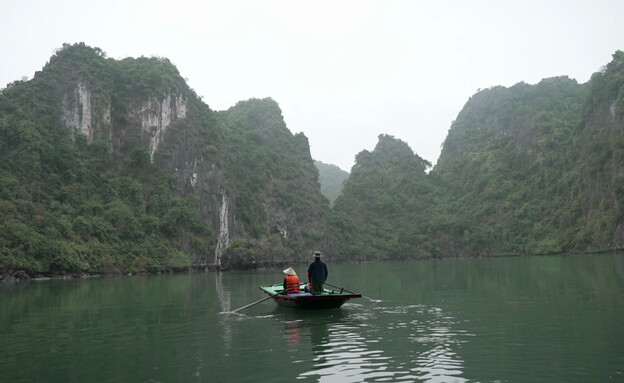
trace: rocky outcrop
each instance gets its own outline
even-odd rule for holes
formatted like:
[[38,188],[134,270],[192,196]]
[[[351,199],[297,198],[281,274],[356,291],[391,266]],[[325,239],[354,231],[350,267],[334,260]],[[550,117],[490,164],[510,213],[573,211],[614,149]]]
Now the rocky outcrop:
[[109,143],[112,140],[110,127],[111,121],[111,109],[110,96],[106,103],[100,109],[99,114],[94,106],[92,91],[85,81],[79,81],[70,91],[63,96],[61,103],[61,120],[72,133],[77,132],[84,134],[87,138],[87,142],[90,143],[95,139],[106,139]]
[[29,275],[25,271],[21,270],[10,270],[6,271],[0,270],[0,283],[10,284],[22,281],[27,281],[31,279]]
[[[61,104],[61,121],[72,133],[79,132],[85,135],[89,144],[96,139],[103,139],[110,143],[115,139],[119,141],[118,137],[113,137],[113,132],[111,128],[111,106],[110,97],[105,97],[107,101],[101,105],[94,102],[94,93],[85,81],[78,81],[75,86],[63,96]],[[127,112],[117,112],[129,114],[131,124],[135,123],[140,126],[142,134],[147,144],[150,156],[150,161],[154,162],[154,155],[163,142],[168,129],[176,122],[187,118],[188,100],[181,94],[166,93],[160,97],[148,97],[147,100],[135,103]]]
[[163,142],[168,129],[177,121],[186,118],[188,105],[186,99],[180,94],[166,94],[161,98],[150,97],[129,113],[139,121],[144,137],[147,139],[151,163],[153,162],[155,153]]
[[221,259],[223,252],[230,244],[229,216],[229,207],[230,201],[226,192],[224,191],[222,195],[222,201],[219,218],[220,217],[219,233],[215,252],[215,260],[214,262],[215,266],[220,267],[221,265]]

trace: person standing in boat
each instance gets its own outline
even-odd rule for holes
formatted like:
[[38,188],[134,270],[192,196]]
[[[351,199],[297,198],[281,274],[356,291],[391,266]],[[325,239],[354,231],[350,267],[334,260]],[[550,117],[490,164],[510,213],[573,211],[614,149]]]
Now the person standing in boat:
[[292,267],[283,270],[285,277],[283,282],[284,294],[300,293],[300,282],[299,278],[296,273]]
[[327,267],[326,263],[321,260],[322,255],[320,251],[316,251],[314,254],[314,261],[309,264],[308,271],[308,279],[312,287],[312,291],[319,293],[323,292],[323,285],[327,279],[328,273]]

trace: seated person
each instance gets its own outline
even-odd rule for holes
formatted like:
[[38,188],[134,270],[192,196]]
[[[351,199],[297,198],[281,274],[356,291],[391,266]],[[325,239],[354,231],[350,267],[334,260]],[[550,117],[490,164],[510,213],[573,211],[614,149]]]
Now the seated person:
[[289,294],[300,293],[300,282],[299,278],[294,270],[290,267],[284,270],[285,277],[283,283],[283,287],[284,289],[283,294]]

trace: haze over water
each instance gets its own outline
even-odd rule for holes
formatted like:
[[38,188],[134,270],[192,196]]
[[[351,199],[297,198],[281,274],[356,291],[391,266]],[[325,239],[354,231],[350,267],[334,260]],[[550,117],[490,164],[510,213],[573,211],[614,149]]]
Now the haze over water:
[[[347,287],[379,302],[364,298],[352,301],[336,311],[304,312],[279,308],[270,300],[241,311],[239,315],[223,313],[263,298],[258,285],[281,282],[281,270],[116,277],[82,280],[34,282],[0,286],[0,375],[3,381],[39,381],[270,382],[315,381],[326,382],[525,382],[624,381],[624,255],[584,255],[570,256],[401,262],[355,265],[332,265],[329,256],[330,284]],[[294,265],[299,275],[305,275],[305,265]]]

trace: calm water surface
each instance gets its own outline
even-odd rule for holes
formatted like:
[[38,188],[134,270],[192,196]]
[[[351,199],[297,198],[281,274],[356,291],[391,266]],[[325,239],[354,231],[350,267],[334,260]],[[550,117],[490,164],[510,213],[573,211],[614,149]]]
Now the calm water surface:
[[[370,299],[353,300],[340,309],[321,312],[302,312],[279,308],[270,299],[234,315],[222,313],[264,298],[257,285],[282,282],[281,270],[121,277],[65,281],[42,281],[0,286],[0,382],[104,382],[420,382],[587,382],[624,381],[624,255],[596,255],[584,256],[449,260],[353,265],[331,265],[329,283],[362,293]],[[300,275],[305,275],[305,266],[294,266]]]

